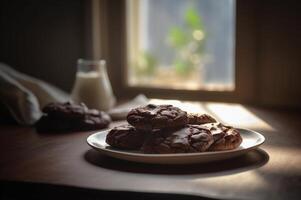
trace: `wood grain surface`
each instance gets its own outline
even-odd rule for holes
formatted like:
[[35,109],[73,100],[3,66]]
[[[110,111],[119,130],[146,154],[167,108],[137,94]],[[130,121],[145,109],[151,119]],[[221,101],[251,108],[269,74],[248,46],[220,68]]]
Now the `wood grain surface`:
[[[252,151],[243,156],[233,159],[205,164],[183,165],[151,165],[128,162],[106,157],[91,149],[86,142],[86,137],[95,132],[82,132],[47,134],[38,134],[33,127],[20,127],[12,125],[0,125],[0,181],[26,182],[70,186],[96,190],[123,191],[187,194],[213,198],[232,199],[300,199],[301,195],[301,134],[300,130],[301,114],[296,111],[290,111],[267,109],[231,104],[215,104],[215,109],[209,106],[211,114],[222,121],[226,121],[224,116],[231,116],[237,107],[243,108],[237,122],[244,122],[242,127],[253,129],[263,134],[266,138],[266,142],[260,149]],[[244,120],[246,116],[243,111],[254,117]],[[124,122],[114,122],[111,126]],[[221,113],[217,108],[223,108]],[[232,123],[236,125],[235,118]]]

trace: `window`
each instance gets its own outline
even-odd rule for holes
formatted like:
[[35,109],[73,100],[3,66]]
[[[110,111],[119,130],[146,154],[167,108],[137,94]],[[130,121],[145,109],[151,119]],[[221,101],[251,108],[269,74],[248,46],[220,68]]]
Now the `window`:
[[127,11],[127,53],[128,57],[127,82],[128,86],[139,86],[155,88],[181,89],[190,90],[231,91],[235,89],[234,71],[235,21],[235,1],[233,0],[165,0],[128,0],[126,5]]

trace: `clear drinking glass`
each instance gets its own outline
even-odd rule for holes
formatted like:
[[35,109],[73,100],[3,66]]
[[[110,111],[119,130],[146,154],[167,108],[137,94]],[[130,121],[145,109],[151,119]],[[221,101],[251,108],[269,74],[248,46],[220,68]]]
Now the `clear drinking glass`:
[[72,92],[71,97],[74,102],[79,103],[83,102],[90,108],[106,111],[113,107],[116,101],[113,92],[108,76],[106,68],[106,64],[105,60],[90,60],[78,59],[77,64],[77,70],[75,83]]

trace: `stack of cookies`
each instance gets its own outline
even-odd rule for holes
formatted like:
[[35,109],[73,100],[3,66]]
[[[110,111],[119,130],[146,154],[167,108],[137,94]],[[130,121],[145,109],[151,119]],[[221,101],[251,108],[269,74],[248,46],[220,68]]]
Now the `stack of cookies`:
[[230,150],[238,147],[242,141],[242,139],[238,131],[232,127],[219,123],[212,117],[206,114],[190,114],[178,108],[171,105],[156,105],[150,104],[146,106],[135,108],[128,113],[127,120],[129,124],[121,125],[110,130],[106,138],[106,142],[111,146],[119,149],[138,150],[147,153],[163,154],[168,153],[188,153],[210,151]]

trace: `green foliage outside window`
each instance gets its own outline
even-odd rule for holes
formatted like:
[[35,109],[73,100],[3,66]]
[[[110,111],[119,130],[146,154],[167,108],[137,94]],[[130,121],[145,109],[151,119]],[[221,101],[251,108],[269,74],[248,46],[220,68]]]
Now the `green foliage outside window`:
[[203,22],[201,17],[195,8],[190,7],[185,11],[184,22],[184,27],[175,26],[171,28],[168,35],[168,39],[170,46],[176,50],[176,58],[173,65],[177,73],[181,75],[188,75],[195,70],[201,61],[202,57],[201,57],[204,50],[204,43],[205,35]]
[[[197,68],[201,62],[204,49],[204,45],[205,35],[204,27],[202,19],[197,10],[193,7],[189,7],[184,14],[184,27],[176,26],[171,27],[167,35],[167,40],[169,45],[175,50],[176,54],[175,60],[173,62],[173,66],[177,74],[181,76],[187,76],[194,72]],[[134,66],[134,70],[137,75],[144,75],[151,76],[155,74],[158,64],[157,60],[151,53],[144,51],[139,54],[137,61]]]

